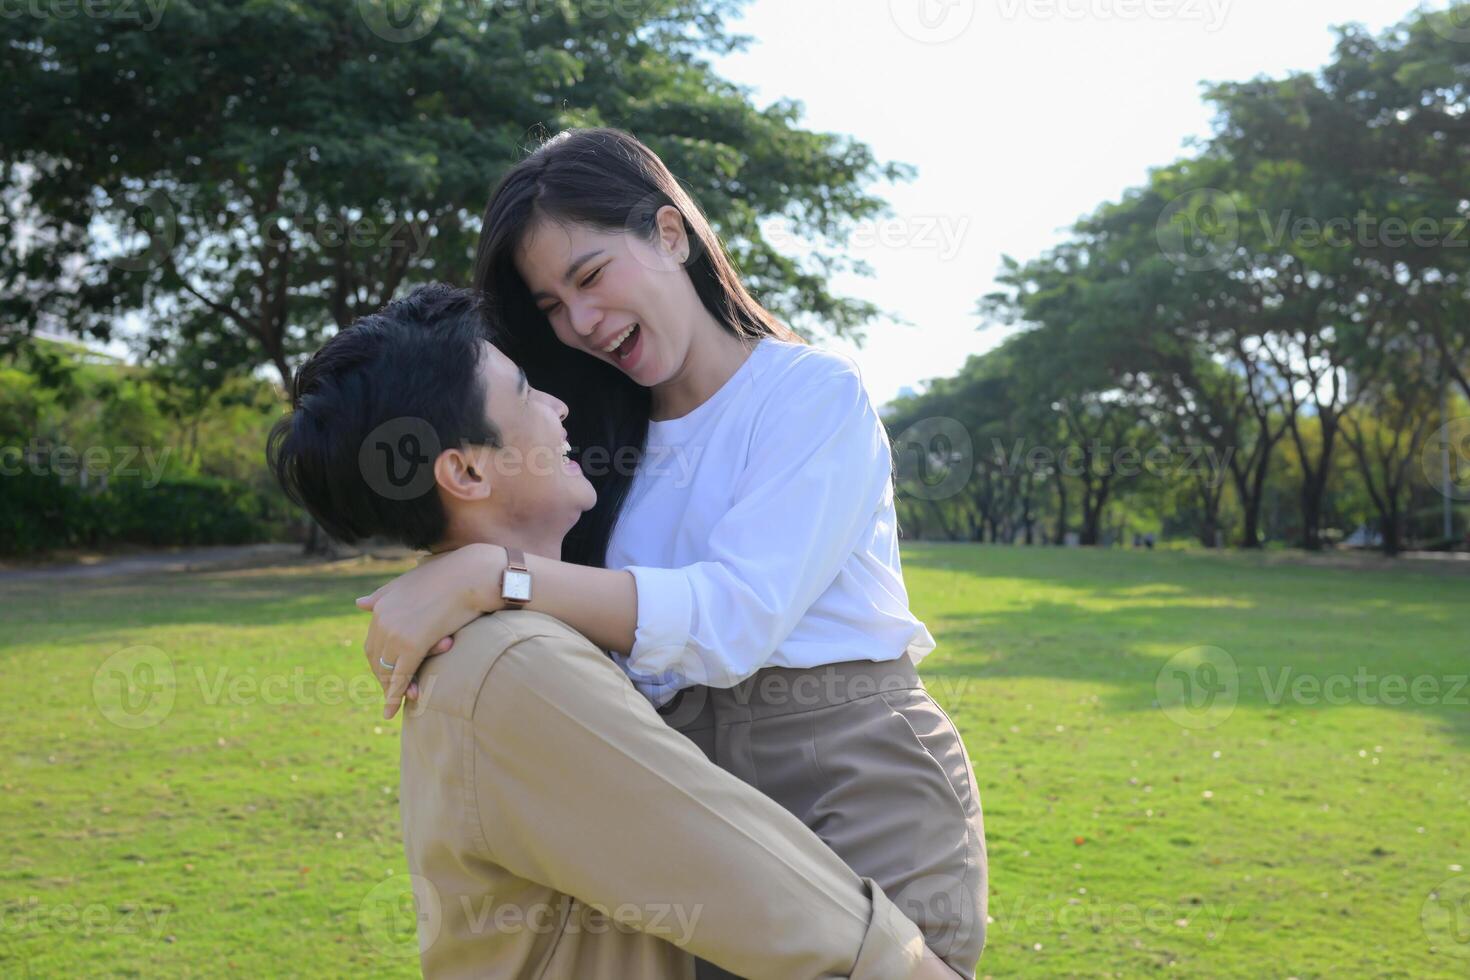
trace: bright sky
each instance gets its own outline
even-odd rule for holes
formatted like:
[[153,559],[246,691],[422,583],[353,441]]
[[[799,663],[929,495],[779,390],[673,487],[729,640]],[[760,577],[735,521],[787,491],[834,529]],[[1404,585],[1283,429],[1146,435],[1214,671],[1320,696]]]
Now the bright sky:
[[1003,337],[1002,328],[979,329],[976,301],[992,290],[1003,253],[1028,260],[1059,240],[1071,222],[1145,179],[1148,170],[1189,153],[1188,139],[1209,136],[1211,117],[1198,84],[1317,69],[1329,60],[1334,42],[1331,25],[1357,21],[1377,31],[1398,22],[1415,8],[1410,0],[928,0],[753,0],[731,28],[755,39],[747,51],[714,60],[721,75],[752,88],[758,106],[787,97],[805,104],[804,128],[852,135],[871,146],[880,160],[912,163],[919,170],[913,181],[874,189],[893,205],[893,218],[864,226],[847,245],[874,268],[874,278],[846,275],[833,282],[837,292],[870,300],[909,326],[887,318],[871,324],[864,347],[829,340],[826,345],[854,356],[878,404],[930,378],[953,375],[969,354],[989,350]]

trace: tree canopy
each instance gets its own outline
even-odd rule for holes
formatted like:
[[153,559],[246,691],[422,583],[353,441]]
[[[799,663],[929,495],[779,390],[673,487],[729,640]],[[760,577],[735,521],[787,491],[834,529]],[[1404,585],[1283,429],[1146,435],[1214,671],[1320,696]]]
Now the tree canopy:
[[826,279],[836,269],[857,265],[827,246],[802,263],[780,253],[760,233],[763,218],[788,216],[816,241],[831,243],[851,224],[885,209],[869,185],[910,175],[904,165],[880,163],[860,141],[800,129],[800,105],[787,101],[758,109],[746,91],[716,76],[704,57],[743,44],[723,24],[738,4],[724,0],[492,3],[439,0],[404,10],[391,0],[365,0],[353,6],[314,0],[172,2],[155,17],[24,17],[0,19],[4,90],[25,94],[0,117],[0,300],[9,329],[25,334],[39,327],[108,338],[130,313],[144,325],[147,349],[210,381],[268,364],[287,382],[295,362],[327,333],[378,307],[411,282],[467,280],[481,212],[493,182],[542,134],[581,124],[627,127],[661,154],[710,215],[758,296],[800,330],[856,332],[878,311],[868,303],[832,294]]
[[[1138,507],[1164,507],[1206,544],[1220,544],[1228,507],[1239,545],[1259,546],[1267,498],[1279,509],[1283,487],[1294,495],[1295,518],[1275,528],[1306,548],[1322,547],[1324,524],[1343,517],[1348,477],[1370,506],[1387,550],[1397,550],[1415,514],[1463,488],[1432,470],[1432,441],[1459,423],[1447,410],[1453,390],[1470,399],[1470,133],[1470,51],[1452,28],[1454,12],[1420,13],[1377,37],[1359,26],[1341,27],[1333,61],[1318,72],[1211,85],[1206,93],[1216,110],[1215,134],[1195,155],[1152,170],[1148,182],[1079,220],[1061,244],[1026,263],[1007,258],[998,290],[981,300],[981,316],[1019,330],[1006,344],[897,408],[895,423],[985,406],[984,425],[1050,449],[1038,459],[1077,456],[1072,466],[1045,465],[1059,541],[1069,526],[1068,505],[1079,507],[1078,538],[1086,545],[1100,540],[1103,508],[1120,489],[1136,489]],[[1030,534],[1037,508],[1029,497],[981,494],[949,502],[949,516],[972,509],[986,525]],[[1001,369],[1009,379],[1006,401],[996,405],[983,380]],[[1171,464],[1154,473],[1130,461],[1161,449]],[[1470,468],[1470,438],[1456,439],[1451,461]],[[916,520],[945,509],[928,500],[912,504]],[[983,488],[988,461],[977,449],[974,484]]]

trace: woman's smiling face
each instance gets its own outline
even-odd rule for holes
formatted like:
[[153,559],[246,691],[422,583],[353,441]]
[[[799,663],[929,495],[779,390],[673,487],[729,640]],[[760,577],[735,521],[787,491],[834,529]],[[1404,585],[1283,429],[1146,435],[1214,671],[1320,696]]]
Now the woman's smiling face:
[[682,262],[689,250],[677,210],[666,206],[660,213],[661,235],[652,242],[623,229],[603,229],[576,222],[540,218],[530,229],[516,254],[516,266],[536,305],[546,315],[558,339],[567,346],[614,365],[639,384],[651,388],[671,379],[688,357],[692,325],[703,307]]

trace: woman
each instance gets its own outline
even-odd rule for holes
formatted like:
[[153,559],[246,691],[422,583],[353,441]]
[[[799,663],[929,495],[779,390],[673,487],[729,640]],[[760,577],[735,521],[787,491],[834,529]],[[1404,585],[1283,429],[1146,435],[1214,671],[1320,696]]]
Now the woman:
[[[972,976],[984,940],[985,855],[978,793],[959,734],[920,684],[912,664],[935,647],[929,632],[909,611],[899,563],[888,438],[850,361],[805,345],[750,296],[704,216],[657,156],[626,132],[596,129],[561,133],[508,172],[494,192],[484,219],[475,278],[496,316],[500,344],[537,386],[569,404],[568,435],[599,496],[557,556],[524,557],[533,585],[528,606],[563,620],[609,651],[665,716],[719,764],[788,807],[860,874],[872,878],[924,931],[930,946],[963,976]],[[387,687],[390,717],[424,654],[442,638],[482,614],[522,601],[501,595],[508,562],[504,549],[477,545],[414,570],[360,602],[375,613],[365,650]]]

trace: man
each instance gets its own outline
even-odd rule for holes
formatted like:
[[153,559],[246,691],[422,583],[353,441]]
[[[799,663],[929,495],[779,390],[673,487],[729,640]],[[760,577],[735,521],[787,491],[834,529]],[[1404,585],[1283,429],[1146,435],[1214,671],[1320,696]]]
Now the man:
[[[429,977],[639,978],[693,977],[695,956],[746,977],[954,978],[875,883],[857,877],[809,830],[772,800],[711,764],[692,743],[668,727],[603,651],[558,620],[529,610],[509,610],[477,621],[456,635],[454,656],[434,658],[420,671],[418,702],[403,723],[400,804],[409,867],[416,877],[422,966]],[[285,491],[340,541],[380,534],[435,553],[485,543],[560,558],[561,539],[596,498],[580,467],[566,459],[563,403],[530,387],[523,373],[491,343],[488,326],[473,293],[430,285],[341,331],[295,377],[292,412],[272,432],[267,455]],[[522,583],[506,577],[508,596]]]

